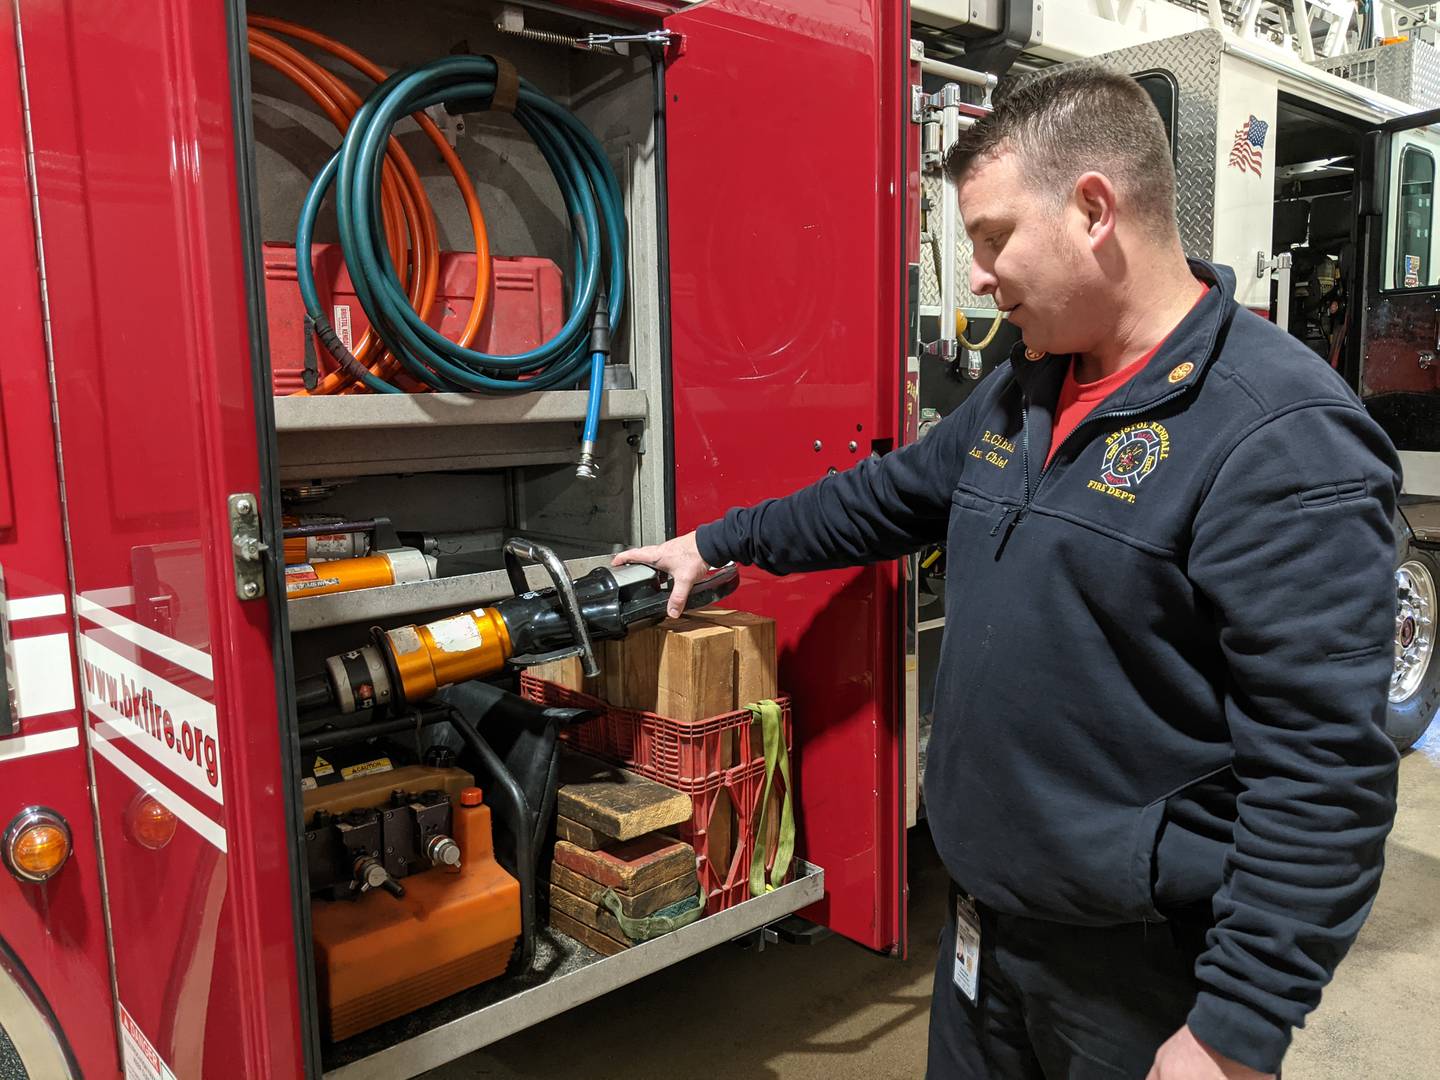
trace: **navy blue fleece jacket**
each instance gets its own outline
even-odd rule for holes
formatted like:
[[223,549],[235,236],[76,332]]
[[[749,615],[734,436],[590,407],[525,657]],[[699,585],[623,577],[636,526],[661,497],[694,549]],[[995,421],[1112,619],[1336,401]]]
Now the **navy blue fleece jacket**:
[[1200,990],[1188,1023],[1202,1041],[1249,1066],[1272,1072],[1364,921],[1379,883],[1385,837],[1393,821],[1397,754],[1382,730],[1394,650],[1393,521],[1400,469],[1392,446],[1340,377],[1292,337],[1234,303],[1231,271],[1197,262],[1191,268],[1211,289],[1140,373],[1092,412],[1046,465],[1054,407],[1070,357],[1011,358],[923,440],[785,497],[732,511],[698,531],[699,551],[714,566],[733,560],[781,574],[895,558],[936,540],[948,542],[947,611],[924,793],[934,838],[951,876],[983,903],[1004,912],[1092,926],[1150,920],[1209,899],[1215,921],[1196,969]]

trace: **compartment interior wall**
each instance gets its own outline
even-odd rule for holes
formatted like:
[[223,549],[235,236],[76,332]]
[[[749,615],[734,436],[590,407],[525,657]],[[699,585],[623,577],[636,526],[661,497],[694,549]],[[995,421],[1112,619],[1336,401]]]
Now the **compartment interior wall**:
[[[574,478],[579,424],[517,424],[435,432],[436,446],[470,445],[499,469],[428,478],[364,476],[345,480],[331,500],[302,508],[367,516],[387,514],[403,528],[467,530],[498,526],[564,541],[561,546],[590,553],[661,538],[664,494],[659,321],[660,262],[656,245],[655,100],[650,58],[581,52],[503,34],[493,26],[499,5],[438,2],[258,1],[249,10],[301,23],[357,49],[388,70],[447,56],[457,47],[509,57],[523,77],[573,112],[600,140],[620,180],[627,213],[627,305],[614,345],[616,359],[629,363],[636,387],[648,392],[647,418],[601,423],[601,481],[591,484]],[[508,116],[483,112],[467,115],[456,147],[483,208],[493,255],[539,255],[557,262],[568,284],[573,280],[569,219],[550,169],[528,135]],[[262,240],[291,243],[307,185],[340,142],[337,132],[299,87],[267,65],[251,59],[257,188]],[[458,190],[439,154],[414,122],[406,119],[395,132],[422,177],[436,218],[442,249],[474,251],[474,241]],[[309,431],[281,439],[281,464],[290,487],[300,479],[286,459],[287,445],[361,438],[384,442],[384,430],[371,433]],[[526,12],[533,24],[577,35],[602,27],[564,14]],[[298,46],[365,94],[369,86],[344,65],[304,44]],[[316,240],[337,242],[332,196],[321,215]],[[425,466],[407,455],[403,472]],[[316,473],[305,480],[335,479]]]

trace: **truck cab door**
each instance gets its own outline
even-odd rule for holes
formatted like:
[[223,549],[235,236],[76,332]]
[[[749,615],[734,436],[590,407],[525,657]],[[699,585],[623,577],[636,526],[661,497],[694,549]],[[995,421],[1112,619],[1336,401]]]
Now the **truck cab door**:
[[1356,384],[1368,408],[1406,457],[1407,491],[1440,496],[1440,470],[1433,464],[1440,449],[1440,245],[1436,241],[1437,184],[1440,180],[1440,109],[1397,119],[1370,132],[1366,140],[1359,205],[1365,263],[1362,274],[1361,321]]
[[[666,75],[676,526],[680,533],[721,516],[729,507],[785,494],[898,444],[905,365],[904,141],[909,126],[907,5],[886,0],[801,0],[763,10],[740,0],[714,0],[669,17],[666,27],[684,36],[683,50]],[[827,873],[825,900],[804,914],[873,949],[902,952],[905,940],[905,841],[902,643],[904,597],[898,562],[777,579],[748,569],[735,603],[778,619],[781,685],[796,701],[799,850]]]

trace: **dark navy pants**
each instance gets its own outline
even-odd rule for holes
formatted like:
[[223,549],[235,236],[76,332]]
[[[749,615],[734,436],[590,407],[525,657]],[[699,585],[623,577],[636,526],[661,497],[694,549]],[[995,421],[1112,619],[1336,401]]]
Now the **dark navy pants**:
[[937,963],[929,1032],[928,1079],[938,1080],[1144,1080],[1159,1046],[1182,1026],[1198,992],[1192,968],[1204,942],[1208,911],[1199,910],[1167,922],[1098,928],[1074,926],[1003,915],[982,907],[979,1002],[972,1004],[952,983],[955,910],[952,896]]

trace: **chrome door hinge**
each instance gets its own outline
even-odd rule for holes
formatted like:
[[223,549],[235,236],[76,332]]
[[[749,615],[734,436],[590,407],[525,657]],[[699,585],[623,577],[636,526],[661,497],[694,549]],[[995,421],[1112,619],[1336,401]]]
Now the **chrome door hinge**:
[[265,596],[264,566],[263,557],[269,548],[262,541],[257,497],[247,492],[229,495],[228,503],[236,595],[243,600],[252,600]]
[[9,630],[9,612],[3,572],[0,567],[0,736],[14,735],[19,732],[18,695]]

